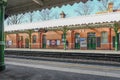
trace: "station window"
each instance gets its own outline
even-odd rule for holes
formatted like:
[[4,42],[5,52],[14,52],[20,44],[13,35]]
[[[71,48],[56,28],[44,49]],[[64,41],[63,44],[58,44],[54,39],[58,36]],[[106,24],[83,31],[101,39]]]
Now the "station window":
[[37,38],[36,35],[33,35],[32,40],[33,42],[31,43],[36,43]]
[[101,35],[102,39],[101,40],[102,43],[108,43],[108,33],[106,32],[102,32]]

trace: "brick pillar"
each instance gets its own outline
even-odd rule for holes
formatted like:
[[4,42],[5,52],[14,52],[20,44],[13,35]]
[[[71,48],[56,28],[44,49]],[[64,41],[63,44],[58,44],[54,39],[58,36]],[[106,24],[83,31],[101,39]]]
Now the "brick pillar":
[[19,48],[19,36],[20,35],[16,34],[16,48]]
[[39,48],[42,48],[42,32],[39,32]]
[[70,46],[71,44],[71,49],[74,49],[74,30],[72,30],[71,33],[71,41]]
[[109,28],[109,49],[110,51],[112,46],[111,45],[112,42],[111,39],[112,38],[111,33],[111,28]]

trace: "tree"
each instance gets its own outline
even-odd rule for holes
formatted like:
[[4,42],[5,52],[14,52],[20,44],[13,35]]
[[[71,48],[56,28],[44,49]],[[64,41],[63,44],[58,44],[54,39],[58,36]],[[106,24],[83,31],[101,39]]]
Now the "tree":
[[114,1],[118,3],[119,4],[115,5],[115,9],[120,9],[120,4],[119,0],[116,0]]
[[23,14],[19,14],[21,15],[14,15],[10,17],[7,18],[7,25],[19,24],[22,23]]
[[[119,0],[113,0],[115,1],[109,0],[99,0],[100,2],[99,10],[102,11],[107,11],[108,9],[108,3],[111,2],[115,2]],[[113,8],[118,9],[120,8],[120,3],[118,4],[113,7]]]
[[101,11],[107,11],[108,9],[108,4],[110,0],[100,0],[100,4],[99,9]]
[[81,2],[75,10],[75,12],[79,15],[90,15],[91,14],[93,10],[93,6],[91,2],[92,1],[87,1],[89,2],[83,3]]
[[41,10],[43,11],[39,11],[39,14],[40,20],[45,21],[46,20],[55,19],[59,18],[57,12],[53,13],[52,10],[46,9]]
[[34,14],[36,14],[34,12],[31,12],[27,13],[27,14],[29,21],[29,22],[33,22],[34,18]]

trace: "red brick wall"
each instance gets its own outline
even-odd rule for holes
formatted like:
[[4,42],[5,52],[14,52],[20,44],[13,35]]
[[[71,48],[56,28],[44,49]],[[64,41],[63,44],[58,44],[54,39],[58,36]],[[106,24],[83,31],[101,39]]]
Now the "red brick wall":
[[[70,49],[74,49],[75,35],[75,33],[79,33],[80,37],[85,38],[87,38],[87,33],[91,32],[95,32],[96,33],[96,37],[101,37],[101,32],[105,31],[106,32],[108,33],[108,43],[101,43],[101,47],[97,47],[96,49],[100,49],[105,50],[114,49],[112,46],[112,37],[115,36],[114,29],[111,29],[111,34],[110,32],[110,28],[93,28],[89,29],[78,29],[70,31],[70,29],[67,33],[67,36],[66,37],[68,41],[69,45],[68,48]],[[41,48],[42,46],[42,36],[45,35],[46,35],[46,39],[49,40],[60,40],[60,45],[58,46],[51,46],[47,45],[46,48],[52,49],[53,48],[58,49],[62,49],[64,48],[64,44],[62,42],[62,37],[61,37],[63,33],[62,31],[49,31],[45,33],[37,33],[39,32],[32,33],[32,36],[35,35],[37,36],[37,39],[36,43],[32,43],[31,46],[32,44],[32,48]],[[12,40],[13,43],[14,44],[9,47],[16,47],[16,42],[17,44],[16,38],[16,34],[8,34],[6,40],[9,41],[7,40]],[[24,49],[25,47],[25,39],[30,37],[29,36],[29,35],[25,33],[19,33],[19,36],[23,36],[23,40],[22,45]],[[88,48],[83,48],[86,49]],[[32,40],[31,42],[33,42]],[[120,33],[120,30],[119,31]]]

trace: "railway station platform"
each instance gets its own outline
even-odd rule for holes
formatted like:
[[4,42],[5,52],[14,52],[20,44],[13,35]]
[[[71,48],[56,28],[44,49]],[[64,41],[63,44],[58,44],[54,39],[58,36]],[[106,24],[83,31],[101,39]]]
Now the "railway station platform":
[[53,61],[65,62],[76,63],[81,63],[94,64],[109,65],[115,65],[120,66],[120,51],[108,50],[70,50],[54,49],[22,49],[14,48],[10,49],[12,48],[9,48],[5,49],[5,57],[20,58],[29,59],[38,60]]
[[91,65],[86,64],[82,64],[66,63],[68,64],[61,62],[53,62],[47,61],[31,60],[26,59],[10,58],[5,58],[6,66],[6,70],[1,72],[0,73],[0,80],[89,80],[87,79],[92,80],[120,80],[120,67],[107,66]]
[[18,48],[7,48],[4,50],[9,50],[13,51],[11,50],[15,51],[13,50],[17,51],[15,50],[20,51],[36,51],[49,52],[60,52],[69,53],[67,52],[72,53],[95,53],[108,54],[120,54],[120,51],[110,50],[85,50],[71,49],[66,49],[68,50],[60,49],[32,49]]

